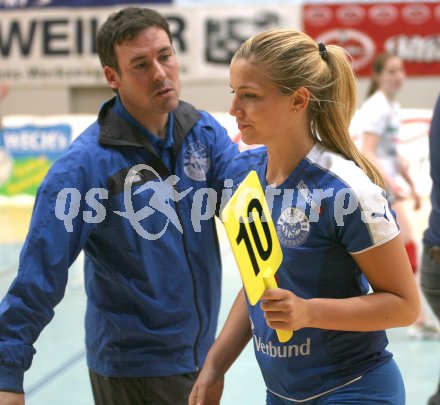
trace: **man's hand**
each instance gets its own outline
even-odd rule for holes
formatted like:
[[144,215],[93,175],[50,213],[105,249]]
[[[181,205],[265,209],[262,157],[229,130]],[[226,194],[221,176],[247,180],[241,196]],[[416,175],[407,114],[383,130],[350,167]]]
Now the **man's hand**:
[[200,373],[200,374],[194,385],[189,397],[188,405],[219,405],[223,390],[224,384],[224,375],[219,374],[205,366]]

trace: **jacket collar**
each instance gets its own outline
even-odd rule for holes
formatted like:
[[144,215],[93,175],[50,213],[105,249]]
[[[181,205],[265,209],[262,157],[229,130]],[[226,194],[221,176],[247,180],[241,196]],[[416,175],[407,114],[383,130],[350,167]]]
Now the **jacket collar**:
[[[103,105],[98,116],[98,123],[100,128],[99,135],[99,144],[109,146],[126,146],[143,147],[153,151],[151,143],[145,136],[141,134],[139,130],[121,118],[114,112],[112,108],[115,102],[116,96]],[[173,111],[174,115],[174,132],[173,130],[174,142],[173,149],[176,153],[180,148],[183,141],[190,130],[200,118],[199,112],[191,105],[180,100],[177,108]]]

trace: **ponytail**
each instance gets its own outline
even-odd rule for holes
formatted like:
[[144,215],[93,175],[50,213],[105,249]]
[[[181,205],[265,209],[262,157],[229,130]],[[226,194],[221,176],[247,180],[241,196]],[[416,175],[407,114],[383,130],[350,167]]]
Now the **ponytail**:
[[327,52],[328,55],[326,60],[331,76],[331,85],[328,89],[329,100],[335,100],[326,103],[325,109],[317,112],[315,121],[316,129],[315,134],[319,134],[320,141],[326,148],[343,156],[351,160],[365,172],[372,182],[383,188],[384,188],[384,182],[379,170],[364,157],[354,143],[349,133],[349,126],[352,118],[356,110],[356,88],[355,77],[347,59],[348,56],[342,48],[332,45],[327,45]]

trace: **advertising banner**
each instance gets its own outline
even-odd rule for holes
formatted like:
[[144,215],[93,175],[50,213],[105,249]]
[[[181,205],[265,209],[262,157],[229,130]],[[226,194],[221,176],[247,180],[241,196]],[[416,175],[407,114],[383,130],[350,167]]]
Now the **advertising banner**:
[[118,5],[137,4],[159,4],[172,3],[172,0],[72,0],[4,0],[0,0],[0,10],[5,9],[12,9],[33,8],[37,7],[41,8],[46,7],[89,7]]
[[404,60],[407,74],[411,76],[440,75],[440,6],[439,2],[395,3],[378,3],[358,4],[346,2],[338,4],[313,4],[305,5],[303,11],[303,22],[304,30],[318,41],[327,44],[336,44],[345,48],[353,58],[353,66],[359,76],[368,76],[371,72],[371,64],[376,55],[384,51],[390,51],[397,54]]
[[28,125],[21,127],[6,129],[0,132],[0,195],[11,196],[17,194],[35,194],[36,190],[50,167],[53,161],[59,157],[68,147],[70,143],[71,133],[70,127],[66,125],[42,126]]
[[[95,45],[98,29],[111,12],[117,11],[120,7],[102,7],[64,9],[56,8],[35,9],[31,12],[13,10],[5,12],[0,11],[0,81],[6,81],[12,84],[53,84],[81,86],[92,85],[104,85],[104,80]],[[200,8],[164,6],[159,5],[154,7],[167,18],[180,65],[182,80],[228,78],[230,59],[241,43],[249,37],[263,30],[279,26],[298,27],[300,23],[297,7],[277,6],[233,7],[229,8],[219,7]]]
[[0,197],[10,197],[20,195],[27,195],[34,196],[37,189],[53,162],[61,156],[68,148],[73,139],[97,118],[93,116],[69,115],[67,116],[52,116],[48,117],[30,116],[4,116],[4,126],[0,133]]

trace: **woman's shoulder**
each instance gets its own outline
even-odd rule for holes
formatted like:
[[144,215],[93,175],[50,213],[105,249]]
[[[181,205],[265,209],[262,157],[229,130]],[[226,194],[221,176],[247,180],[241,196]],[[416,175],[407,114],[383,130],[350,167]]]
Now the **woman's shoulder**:
[[331,187],[335,189],[335,192],[345,189],[350,189],[350,192],[354,193],[358,199],[362,199],[365,195],[378,194],[383,194],[382,188],[372,182],[365,172],[351,160],[339,154],[329,150],[320,145],[316,154],[310,157],[311,162],[321,173],[319,177],[319,186],[324,189]]
[[229,177],[236,180],[240,179],[252,170],[256,170],[266,163],[267,159],[267,150],[265,146],[261,146],[255,148],[244,151],[236,155],[229,166]]
[[362,110],[367,110],[372,109],[376,111],[382,111],[390,109],[390,104],[387,99],[385,95],[382,91],[377,91],[368,97],[362,105]]
[[232,163],[238,166],[243,165],[254,165],[262,162],[267,159],[267,150],[265,146],[259,146],[254,148],[243,151],[234,157]]

